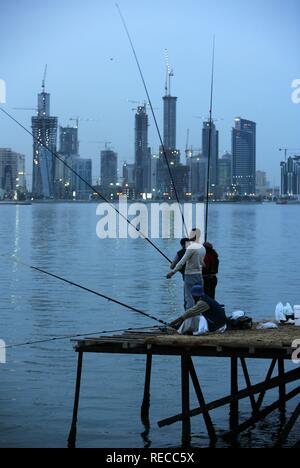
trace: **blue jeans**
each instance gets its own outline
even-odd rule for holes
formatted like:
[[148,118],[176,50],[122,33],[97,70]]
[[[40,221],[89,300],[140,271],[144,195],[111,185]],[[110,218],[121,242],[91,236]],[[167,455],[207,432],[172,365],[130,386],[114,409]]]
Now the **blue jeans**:
[[185,275],[184,280],[184,285],[185,305],[185,310],[189,310],[191,308],[195,305],[195,302],[193,297],[191,293],[192,287],[195,285],[202,285],[203,287],[203,279],[202,274],[198,273],[200,274]]

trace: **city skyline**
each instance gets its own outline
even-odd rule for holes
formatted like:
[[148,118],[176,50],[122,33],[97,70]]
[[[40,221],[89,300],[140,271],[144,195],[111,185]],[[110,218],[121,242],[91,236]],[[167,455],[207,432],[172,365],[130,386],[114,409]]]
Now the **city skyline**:
[[[163,125],[161,100],[165,78],[164,49],[168,46],[171,64],[174,68],[173,91],[178,98],[178,148],[184,153],[187,128],[190,128],[190,141],[195,147],[200,147],[202,123],[193,117],[201,114],[206,120],[209,107],[209,90],[212,35],[216,33],[217,43],[214,117],[225,119],[218,122],[220,137],[220,154],[231,150],[230,135],[233,119],[238,115],[258,122],[258,167],[268,172],[272,184],[280,185],[280,171],[278,167],[283,156],[277,150],[282,147],[298,147],[298,126],[299,107],[291,102],[291,83],[297,77],[299,68],[297,13],[300,3],[290,0],[290,7],[284,11],[276,0],[262,3],[254,2],[257,8],[247,6],[246,2],[227,2],[213,1],[209,6],[201,2],[190,1],[185,7],[178,2],[164,2],[160,3],[161,18],[151,24],[153,13],[150,3],[126,2],[121,6],[133,36],[153,102],[161,130]],[[95,121],[80,122],[80,140],[82,157],[93,159],[96,174],[100,174],[99,152],[89,145],[90,140],[111,140],[119,155],[119,172],[123,161],[134,162],[133,134],[130,99],[144,101],[145,95],[113,3],[99,4],[92,1],[89,8],[90,30],[78,45],[77,34],[86,23],[87,16],[79,2],[72,2],[73,29],[68,27],[68,47],[58,51],[50,36],[45,36],[41,45],[43,53],[38,52],[33,45],[42,26],[41,18],[42,10],[37,4],[33,11],[30,0],[25,12],[22,5],[16,11],[15,0],[3,7],[4,27],[2,33],[1,53],[2,63],[1,76],[7,83],[7,108],[26,106],[33,106],[39,89],[45,63],[48,63],[47,89],[51,92],[53,115],[60,115],[60,125],[66,126],[71,118],[78,116]],[[26,154],[27,159],[31,153],[31,140],[13,125],[1,117],[0,147],[11,147],[18,152]],[[42,9],[49,21],[56,21],[55,40],[66,37],[65,23],[71,3],[67,1],[62,5],[55,1]],[[179,16],[189,27],[190,34],[186,36],[171,27]],[[154,152],[160,145],[150,116],[149,140]],[[31,114],[25,111],[12,111],[28,128]],[[21,26],[15,37],[10,37],[9,29],[14,9],[14,20]],[[202,31],[195,31],[195,21],[200,18],[207,19]],[[147,18],[142,28],[138,18],[142,11]],[[21,47],[20,60],[17,65],[12,58]],[[97,15],[108,20],[97,27]],[[104,42],[109,27],[114,38]],[[224,14],[215,19],[214,14],[220,7]],[[252,28],[253,19],[257,24],[255,37]],[[277,67],[279,55],[285,66]],[[153,38],[152,25],[156,25],[157,34]],[[284,15],[285,28],[279,27]],[[270,22],[263,28],[263,19]],[[32,173],[27,161],[27,173]],[[242,16],[246,7],[248,15]],[[33,33],[32,24],[38,29]],[[241,41],[234,40],[239,34]]]

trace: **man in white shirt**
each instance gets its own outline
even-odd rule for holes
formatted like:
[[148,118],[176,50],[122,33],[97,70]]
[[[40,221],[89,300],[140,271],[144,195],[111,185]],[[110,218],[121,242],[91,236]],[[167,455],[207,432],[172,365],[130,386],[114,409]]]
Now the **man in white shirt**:
[[202,269],[204,265],[204,259],[206,254],[206,250],[200,242],[201,235],[201,231],[198,229],[194,229],[191,231],[190,238],[191,244],[189,245],[183,258],[176,266],[172,272],[168,273],[167,278],[170,279],[179,271],[185,266],[184,286],[186,309],[187,310],[194,306],[194,300],[191,291],[194,285],[203,285]]

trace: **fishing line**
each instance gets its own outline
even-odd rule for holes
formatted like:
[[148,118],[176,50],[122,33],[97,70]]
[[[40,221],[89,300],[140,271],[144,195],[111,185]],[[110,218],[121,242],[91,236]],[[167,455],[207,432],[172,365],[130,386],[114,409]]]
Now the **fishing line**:
[[152,102],[145,79],[138,57],[134,46],[133,41],[128,28],[124,17],[121,11],[120,7],[116,2],[116,7],[118,11],[123,25],[128,39],[131,47],[138,70],[144,87],[155,125],[163,153],[167,166],[170,177],[174,191],[176,199],[180,209],[183,225],[186,232],[188,238],[188,234],[186,225],[184,215],[181,204],[179,198],[172,172],[168,159],[166,151],[161,134],[153,107]]
[[[77,334],[61,336],[57,336],[47,339],[38,340],[34,341],[29,341],[21,343],[2,346],[1,345],[0,349],[9,349],[23,347],[31,345],[47,343],[57,341],[69,339],[73,339],[81,337],[91,337],[95,335],[101,335],[111,333],[115,333],[131,331],[136,331],[149,330],[149,327],[141,327],[139,328],[131,328],[112,330],[104,330],[97,332],[87,333],[81,334]],[[160,327],[158,326],[154,327],[151,327],[152,330]]]
[[70,285],[78,288],[95,295],[113,303],[144,316],[161,324],[165,326],[169,326],[168,323],[150,314],[128,305],[115,299],[103,294],[74,282],[59,276],[37,267],[31,265],[19,260],[15,256],[11,256],[12,261],[16,263],[41,273],[53,278],[61,281]]
[[87,181],[75,170],[55,152],[50,149],[31,132],[15,118],[1,107],[0,106],[0,111],[1,111],[21,128],[28,134],[32,137],[34,141],[45,148],[46,150],[66,167],[77,177],[84,183],[105,202],[116,211],[117,214],[121,217],[132,227],[139,233],[141,237],[145,240],[159,253],[171,264],[171,260],[163,253],[159,247],[152,242],[151,239],[141,232],[139,228],[136,226],[122,213],[103,195],[97,190]]
[[210,99],[209,122],[209,136],[208,159],[207,179],[206,202],[205,225],[205,242],[207,242],[208,236],[208,231],[209,209],[209,205],[210,183],[210,176],[211,170],[210,166],[211,162],[212,137],[213,109],[214,81],[215,61],[215,37],[214,35],[213,42],[212,65],[211,84]]

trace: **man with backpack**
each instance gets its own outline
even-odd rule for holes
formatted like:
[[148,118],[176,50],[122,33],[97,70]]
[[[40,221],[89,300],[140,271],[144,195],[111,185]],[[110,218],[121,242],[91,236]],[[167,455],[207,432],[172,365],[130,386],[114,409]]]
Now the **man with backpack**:
[[196,284],[203,284],[203,280],[202,271],[204,264],[204,259],[206,252],[205,248],[200,241],[201,237],[201,233],[200,229],[194,228],[190,234],[190,243],[186,250],[185,254],[181,260],[173,270],[167,274],[167,278],[170,279],[185,266],[184,282],[184,286],[185,302],[186,309],[190,309],[194,304],[194,300],[192,296],[191,291],[192,287]]
[[218,282],[217,276],[219,269],[219,257],[218,253],[214,250],[213,245],[208,242],[203,244],[206,250],[206,255],[204,259],[203,275],[204,283],[204,288],[206,295],[215,300],[216,294],[216,289]]

